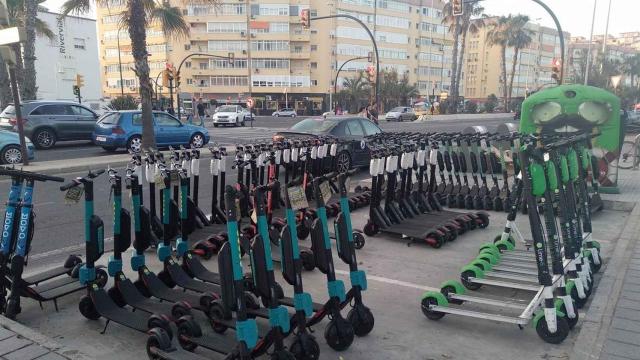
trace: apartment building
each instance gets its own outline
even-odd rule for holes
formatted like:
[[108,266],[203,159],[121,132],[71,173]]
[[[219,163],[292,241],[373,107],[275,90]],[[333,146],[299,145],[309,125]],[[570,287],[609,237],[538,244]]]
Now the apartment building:
[[[551,78],[553,59],[561,57],[559,38],[557,30],[529,22],[526,26],[531,30],[533,40],[527,48],[520,49],[514,77],[512,98],[525,97],[528,92],[533,91],[544,85],[556,82]],[[504,85],[501,80],[501,65],[500,46],[490,46],[487,40],[487,33],[492,26],[485,26],[476,34],[470,34],[467,39],[464,69],[465,73],[464,85],[466,98],[476,101],[483,102],[491,94],[501,97]],[[508,81],[511,73],[514,53],[514,48],[507,48],[506,55]],[[568,48],[570,36],[565,32],[564,37]],[[494,18],[488,18],[487,23],[491,22]]]
[[[568,74],[570,80],[579,79],[583,79],[586,65],[586,60],[589,47],[589,40],[584,37],[572,37],[569,46],[569,51]],[[634,48],[632,42],[614,41],[610,39],[606,46],[607,61],[622,64],[628,58],[640,52],[640,48]],[[602,57],[602,44],[603,36],[599,36],[598,38],[594,37],[594,40],[591,45],[591,64],[598,63],[596,60]],[[622,84],[629,86],[631,81],[630,77],[622,77]]]
[[[152,78],[161,73],[167,62],[177,67],[184,60],[181,70],[180,98],[189,100],[201,98],[222,103],[244,103],[250,95],[256,102],[256,107],[265,112],[287,106],[300,109],[310,102],[315,112],[329,110],[329,100],[335,84],[340,92],[344,79],[356,75],[358,70],[366,70],[368,53],[374,50],[366,31],[354,21],[342,18],[312,21],[310,29],[304,29],[300,23],[300,14],[303,9],[309,9],[312,17],[345,14],[353,16],[365,23],[377,40],[381,69],[396,71],[417,85],[422,95],[436,95],[449,90],[452,42],[451,36],[442,24],[442,0],[270,0],[228,1],[213,5],[196,2],[190,4],[175,0],[171,4],[181,7],[185,18],[190,27],[189,39],[165,39],[161,31],[152,25],[147,32]],[[130,45],[126,30],[118,31],[116,20],[124,0],[109,0],[109,6],[98,7],[101,64],[103,69],[103,90],[106,96],[116,96],[122,93],[135,93],[137,85],[131,66]],[[229,53],[234,53],[234,60],[231,64],[227,59]],[[349,60],[339,74],[336,82],[337,69]],[[158,89],[166,97],[168,89]],[[121,77],[119,58],[123,65]]]
[[[121,13],[125,10],[126,0],[109,0],[102,6],[98,6],[96,15],[98,31],[100,71],[103,97],[110,98],[119,96],[123,94],[138,97],[138,81],[133,71],[134,65],[133,58],[131,54],[131,43],[127,29],[120,26]],[[169,46],[160,27],[156,24],[152,24],[147,30],[147,49],[149,53],[148,59],[151,77],[156,80],[160,72],[165,69],[165,65],[169,58]]]

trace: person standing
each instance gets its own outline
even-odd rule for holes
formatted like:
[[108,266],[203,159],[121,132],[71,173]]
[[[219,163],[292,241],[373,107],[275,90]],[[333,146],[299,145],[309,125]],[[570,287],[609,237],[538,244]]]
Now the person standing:
[[197,116],[201,126],[204,125],[205,117],[205,106],[203,103],[203,99],[201,98],[199,98],[196,108],[197,112]]
[[377,107],[375,102],[369,106],[368,111],[368,118],[373,122],[376,124],[378,124],[378,112]]

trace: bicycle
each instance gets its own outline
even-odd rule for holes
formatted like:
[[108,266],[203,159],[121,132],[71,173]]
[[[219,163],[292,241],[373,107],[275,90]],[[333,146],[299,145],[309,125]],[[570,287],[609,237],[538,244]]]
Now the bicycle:
[[637,135],[634,139],[634,141],[624,141],[622,145],[619,159],[617,163],[617,167],[621,169],[638,169],[640,165],[640,135]]

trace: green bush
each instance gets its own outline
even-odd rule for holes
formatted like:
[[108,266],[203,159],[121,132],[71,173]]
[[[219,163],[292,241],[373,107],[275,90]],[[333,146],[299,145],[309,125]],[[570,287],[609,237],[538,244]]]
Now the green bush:
[[133,97],[129,95],[124,95],[126,96],[120,96],[112,100],[111,99],[110,106],[115,110],[135,110],[139,107],[137,103]]
[[467,101],[465,104],[465,113],[469,113],[473,114],[477,113],[478,104],[473,101]]

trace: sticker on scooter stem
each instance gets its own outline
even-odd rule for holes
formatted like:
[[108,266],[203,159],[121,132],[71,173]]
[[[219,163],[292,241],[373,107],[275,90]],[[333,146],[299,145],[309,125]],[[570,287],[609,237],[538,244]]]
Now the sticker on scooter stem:
[[366,142],[363,140],[361,140],[360,145],[361,149],[365,149],[366,147]]
[[350,186],[351,178],[349,177],[348,176],[345,180],[345,187],[347,191],[348,192],[349,192],[351,188]]
[[294,210],[298,210],[303,209],[308,207],[308,204],[304,190],[301,186],[295,186],[287,189],[292,208]]
[[77,186],[79,187],[73,187],[67,190],[65,194],[64,200],[66,204],[70,205],[79,203],[79,202],[81,198],[84,193],[84,189],[85,188]]
[[161,173],[159,171],[154,177],[154,181],[156,185],[156,190],[162,190],[165,188],[164,179]]
[[331,199],[332,193],[331,188],[329,184],[329,181],[325,181],[320,184],[320,189],[323,200],[325,204]]

